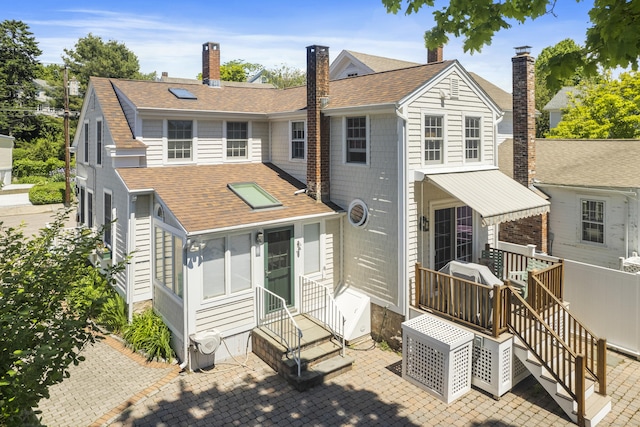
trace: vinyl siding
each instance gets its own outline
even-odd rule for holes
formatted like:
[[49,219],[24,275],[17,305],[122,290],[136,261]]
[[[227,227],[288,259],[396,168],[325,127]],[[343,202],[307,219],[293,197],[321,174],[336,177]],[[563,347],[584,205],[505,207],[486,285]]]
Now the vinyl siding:
[[232,301],[223,301],[215,305],[214,307],[202,308],[196,311],[196,332],[212,329],[216,329],[224,333],[226,331],[249,330],[255,326],[254,313],[254,293],[251,292],[241,299],[235,299]]
[[134,222],[135,242],[135,255],[132,260],[134,273],[133,298],[134,301],[140,301],[150,299],[152,295],[151,276],[151,217],[150,212],[151,204],[151,200],[150,196],[138,196],[135,205],[135,218]]
[[271,154],[271,161],[277,166],[285,170],[294,177],[302,182],[306,182],[307,164],[306,160],[290,160],[290,121],[280,121],[272,123],[271,128],[272,145]]
[[197,145],[198,153],[198,162],[202,164],[221,164],[223,161],[223,146],[222,139],[223,131],[222,129],[223,121],[198,121],[198,141]]

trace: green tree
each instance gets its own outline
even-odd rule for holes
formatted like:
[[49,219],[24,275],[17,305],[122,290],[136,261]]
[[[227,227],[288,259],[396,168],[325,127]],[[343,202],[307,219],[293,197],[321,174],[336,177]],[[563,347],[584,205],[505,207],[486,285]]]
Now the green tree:
[[101,37],[89,33],[86,37],[80,38],[73,49],[64,49],[63,61],[70,71],[70,75],[75,76],[78,80],[83,94],[86,90],[90,76],[149,80],[155,79],[157,73],[141,74],[137,56],[122,43],[112,40],[104,42]]
[[38,64],[38,57],[41,53],[35,38],[25,23],[14,20],[5,20],[0,23],[0,134],[17,135],[24,130],[32,129],[34,112],[37,106],[35,81]]
[[549,112],[544,110],[545,106],[560,89],[565,86],[575,86],[587,78],[582,67],[575,69],[572,75],[566,77],[561,80],[551,78],[550,62],[553,62],[565,55],[576,53],[581,55],[584,49],[571,39],[565,39],[552,46],[544,48],[536,58],[535,67],[535,103],[536,109],[541,113],[536,118],[536,137],[541,138],[549,132]]
[[569,107],[556,128],[550,130],[549,136],[555,138],[582,139],[608,139],[629,138],[640,139],[640,72],[622,73],[618,79],[605,78],[602,82],[588,82],[580,86],[581,94],[571,98]]
[[[51,224],[30,238],[25,238],[21,228],[0,227],[0,425],[15,426],[38,424],[34,410],[41,399],[49,396],[48,389],[52,385],[60,382],[69,375],[68,367],[83,360],[80,351],[85,344],[94,340],[94,331],[89,318],[96,313],[96,308],[102,301],[93,301],[89,304],[74,304],[73,296],[78,294],[78,286],[87,284],[87,277],[95,277],[86,265],[87,256],[99,245],[101,232],[96,235],[89,230],[84,230],[78,234],[65,233],[63,227],[69,212],[59,213]],[[122,270],[124,264],[120,264],[107,274]]]
[[[263,68],[260,64],[249,63],[241,59],[235,59],[237,60],[232,60],[225,63],[220,66],[220,77],[222,81],[242,82],[246,82],[248,78],[255,74]],[[197,79],[202,80],[202,76],[200,72]]]
[[[381,0],[389,13],[397,13],[402,10],[407,14],[417,13],[422,6],[432,7],[435,26],[424,34],[427,48],[434,48],[446,44],[450,35],[463,38],[464,52],[479,52],[483,46],[490,44],[495,33],[511,27],[513,22],[522,24],[528,19],[534,20],[546,14],[555,14],[554,8],[558,0],[492,0],[454,1],[444,2],[445,6],[439,9],[434,8],[435,0]],[[587,29],[585,45],[580,53],[568,53],[558,60],[550,63],[553,77],[560,80],[570,76],[576,68],[581,67],[590,75],[596,74],[598,64],[606,69],[618,67],[631,67],[637,71],[640,51],[640,32],[636,30],[640,16],[640,0],[595,0],[589,14],[592,26]]]
[[283,89],[284,88],[305,85],[306,83],[306,73],[302,70],[283,64],[279,67],[265,70],[266,82],[274,85],[275,87]]

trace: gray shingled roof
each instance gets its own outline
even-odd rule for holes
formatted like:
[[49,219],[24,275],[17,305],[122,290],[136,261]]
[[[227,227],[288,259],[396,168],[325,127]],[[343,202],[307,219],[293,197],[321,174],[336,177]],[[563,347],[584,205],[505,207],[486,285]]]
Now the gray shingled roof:
[[421,65],[421,64],[413,62],[389,58],[373,55],[352,51],[344,50],[360,61],[376,73]]
[[574,86],[568,86],[560,89],[554,96],[542,109],[546,111],[555,110],[561,110],[568,107],[570,94],[574,96],[578,96],[582,93],[581,90]]
[[[640,188],[640,173],[638,173],[638,159],[640,159],[640,140],[574,140],[536,139],[536,179],[545,184],[597,187]],[[499,166],[501,171],[510,176],[513,174],[513,140],[509,139],[499,145]]]

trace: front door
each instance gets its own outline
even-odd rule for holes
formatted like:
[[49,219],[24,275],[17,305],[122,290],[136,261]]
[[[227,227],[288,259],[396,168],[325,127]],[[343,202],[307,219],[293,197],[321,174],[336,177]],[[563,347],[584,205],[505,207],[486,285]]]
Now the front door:
[[293,270],[292,265],[293,243],[293,227],[288,227],[269,230],[265,230],[265,244],[266,248],[265,269],[265,285],[266,289],[283,298],[288,306],[293,305]]
[[472,209],[466,205],[461,207],[440,209],[434,211],[434,234],[435,252],[434,269],[439,270],[452,260],[466,261],[468,262],[472,261],[473,236]]

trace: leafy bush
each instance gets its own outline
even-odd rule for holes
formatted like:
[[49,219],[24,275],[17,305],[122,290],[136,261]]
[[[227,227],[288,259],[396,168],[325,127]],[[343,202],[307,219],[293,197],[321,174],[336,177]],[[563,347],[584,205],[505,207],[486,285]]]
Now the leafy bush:
[[25,148],[19,148],[17,147],[12,149],[12,158],[14,162],[17,161],[28,158],[29,156],[29,150]]
[[29,199],[32,204],[37,205],[63,203],[64,199],[66,183],[64,182],[57,182],[34,186],[29,191]]
[[170,360],[174,357],[174,352],[170,345],[170,340],[171,336],[168,328],[161,319],[151,308],[142,313],[134,315],[132,323],[125,329],[123,336],[129,347],[136,351],[141,351],[146,354],[148,360],[159,359]]
[[117,292],[113,291],[111,295],[106,300],[102,306],[99,315],[96,320],[101,325],[105,326],[110,331],[114,333],[119,334],[124,331],[128,323],[127,312],[127,306],[125,301]]
[[65,162],[56,158],[50,158],[45,161],[39,160],[33,160],[26,158],[15,160],[14,159],[12,172],[13,176],[18,178],[31,175],[38,176],[48,177],[50,172],[60,168],[64,168]]
[[89,265],[84,268],[83,273],[80,279],[72,283],[70,292],[67,298],[67,302],[72,310],[80,310],[88,313],[90,317],[96,317],[101,311],[102,306],[106,302],[108,297],[114,292],[107,282],[103,275],[94,267]]
[[30,176],[26,176],[15,179],[18,184],[36,184],[41,185],[45,184],[49,181],[46,177],[40,176],[34,176],[28,175]]

